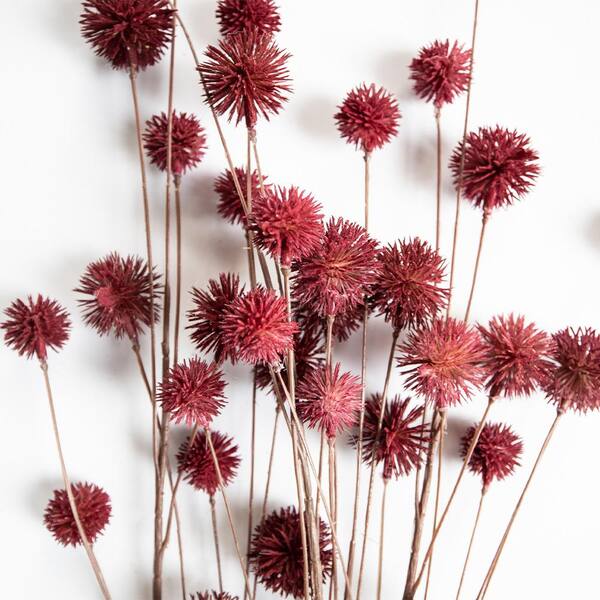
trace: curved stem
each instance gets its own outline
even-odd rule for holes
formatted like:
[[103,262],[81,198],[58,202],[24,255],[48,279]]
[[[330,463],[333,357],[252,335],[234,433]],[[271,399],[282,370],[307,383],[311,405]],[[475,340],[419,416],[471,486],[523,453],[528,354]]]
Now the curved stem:
[[210,494],[209,499],[211,516],[213,535],[218,575],[219,591],[223,594],[223,585],[222,568],[220,550],[219,538],[216,514],[215,500],[214,495]]
[[436,252],[438,252],[440,247],[441,215],[441,194],[442,172],[441,160],[442,146],[442,141],[441,126],[440,122],[441,118],[441,112],[439,108],[435,110],[436,138],[436,217],[435,244]]
[[383,572],[384,545],[385,523],[386,493],[387,495],[388,480],[384,479],[383,491],[382,495],[381,506],[380,534],[379,545],[378,572],[377,579],[377,600],[381,599],[382,582]]
[[471,309],[478,276],[481,256],[484,240],[487,225],[489,218],[489,213],[486,209],[483,214],[479,241],[475,265],[473,273],[472,282],[467,307],[464,318],[465,322],[469,319]]

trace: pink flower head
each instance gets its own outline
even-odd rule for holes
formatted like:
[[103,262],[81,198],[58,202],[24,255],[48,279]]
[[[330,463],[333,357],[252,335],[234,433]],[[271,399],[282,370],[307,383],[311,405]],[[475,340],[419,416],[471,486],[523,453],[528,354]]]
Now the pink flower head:
[[202,593],[198,592],[194,595],[191,596],[191,600],[239,600],[239,596],[234,596],[228,593],[224,592],[217,592],[213,590],[212,592],[207,591]]
[[228,352],[245,362],[255,364],[263,362],[269,364],[277,363],[293,346],[293,337],[298,328],[296,323],[288,320],[286,302],[284,298],[276,296],[272,290],[266,290],[260,286],[242,295],[225,307],[222,321],[223,343]]
[[301,259],[310,254],[319,246],[323,233],[321,205],[316,202],[312,195],[294,186],[288,188],[271,188],[260,194],[253,204],[253,220],[256,231],[256,242],[259,247],[266,251],[284,267],[290,268],[292,262]]
[[4,336],[6,345],[17,351],[19,355],[26,355],[29,359],[35,354],[40,361],[46,361],[48,347],[58,352],[68,339],[71,323],[67,311],[55,301],[38,295],[35,301],[29,295],[26,300],[16,299],[4,312],[7,318],[0,326],[5,331]]
[[[101,488],[91,483],[76,483],[70,485],[79,517],[84,532],[89,542],[93,543],[103,531],[110,520],[111,512],[110,496]],[[48,503],[44,515],[44,522],[46,527],[58,542],[64,546],[71,545],[76,546],[83,543],[71,508],[66,489],[54,490],[53,496]]]
[[505,395],[510,397],[531,395],[537,387],[543,385],[547,380],[552,366],[548,359],[550,340],[544,332],[538,330],[534,323],[526,323],[524,317],[511,314],[507,317],[499,316],[490,320],[488,327],[478,326],[484,345],[484,355],[483,366],[486,373],[486,387],[491,397]]
[[339,112],[334,115],[340,135],[349,143],[361,148],[363,152],[370,153],[374,150],[380,148],[397,135],[399,123],[401,116],[396,99],[382,87],[378,88],[373,84],[367,86],[362,84],[348,93],[342,105],[338,107]]
[[523,134],[497,126],[493,128],[481,128],[476,132],[472,132],[467,135],[464,150],[464,162],[461,177],[461,157],[463,150],[462,141],[454,151],[450,161],[450,167],[453,173],[455,187],[460,187],[466,197],[476,206],[488,212],[496,208],[511,205],[515,200],[520,199],[530,190],[540,172],[538,153],[529,147],[530,139]]
[[153,271],[154,289],[154,316],[152,312],[152,300],[147,263],[138,257],[130,256],[123,258],[117,253],[113,252],[105,257],[88,265],[75,292],[83,294],[84,298],[78,301],[83,310],[84,322],[97,330],[101,336],[106,335],[112,331],[117,339],[127,335],[135,343],[144,326],[150,326],[151,322],[158,320],[158,307],[156,303],[158,296],[158,275]]
[[171,41],[174,13],[167,0],[84,0],[80,22],[82,35],[94,49],[97,55],[109,61],[115,69],[144,69],[158,62]]
[[414,82],[414,90],[417,95],[429,102],[433,100],[434,105],[438,110],[445,104],[452,103],[455,97],[466,91],[468,86],[471,57],[471,50],[465,50],[455,41],[451,47],[449,42],[436,40],[432,44],[421,49],[417,57],[413,59],[410,65],[411,78]]
[[[241,223],[246,225],[247,219],[235,185],[233,176],[230,170],[227,170],[217,177],[214,183],[214,190],[219,195],[218,211],[221,216],[232,224]],[[248,203],[247,190],[246,173],[245,169],[236,167],[235,171],[245,202]],[[260,192],[261,187],[258,171],[254,170],[251,176],[251,189],[252,199],[256,199]],[[267,177],[263,175],[263,186],[265,190],[270,188],[270,184],[265,184]]]
[[[272,512],[256,527],[252,540],[249,560],[251,567],[258,579],[269,591],[286,596],[290,595],[296,598],[303,598],[304,594],[303,557],[299,514],[294,506]],[[320,518],[319,523],[319,547],[324,583],[331,574],[332,564],[331,534],[328,527]]]
[[218,415],[225,403],[224,390],[226,384],[220,371],[215,363],[209,364],[197,358],[193,358],[188,361],[184,361],[170,369],[168,375],[160,385],[158,400],[162,403],[163,411],[170,413],[170,419],[176,423],[184,422],[188,425],[196,424],[202,427],[209,427],[214,417]]
[[268,120],[270,114],[278,114],[291,91],[289,75],[286,64],[291,55],[280,50],[270,36],[252,31],[231,35],[219,41],[218,46],[209,45],[205,53],[208,60],[199,67],[207,88],[208,100],[220,116],[228,113],[229,120],[235,119],[237,124],[244,119],[248,129],[253,129],[260,114]]
[[[493,480],[502,480],[514,472],[515,467],[520,466],[519,460],[522,454],[523,446],[521,439],[512,430],[509,425],[497,423],[485,423],[468,465],[470,471],[482,477],[484,490],[486,490]],[[475,425],[469,428],[461,440],[461,456],[465,459],[477,427]]]
[[273,0],[219,0],[216,13],[220,31],[223,36],[254,30],[258,32],[271,35],[280,31],[281,21],[277,7]]
[[[198,120],[194,115],[183,112],[177,113],[173,110],[171,122],[172,129],[171,158],[171,169],[174,176],[179,176],[196,166],[203,158],[206,148],[206,136],[203,128]],[[159,115],[154,115],[146,124],[146,129],[143,135],[145,149],[152,163],[163,171],[167,171],[169,128],[169,118],[164,112]]]
[[379,268],[377,279],[373,287],[373,304],[398,331],[408,327],[421,327],[434,318],[447,305],[449,290],[441,286],[445,274],[444,261],[436,251],[432,249],[428,243],[415,238],[407,241],[399,241],[380,250],[378,254]]
[[[209,496],[213,496],[219,488],[219,481],[218,474],[206,435],[205,431],[197,431],[191,446],[189,438],[181,445],[177,454],[178,468],[184,479],[195,488],[206,492]],[[211,431],[211,438],[223,484],[228,486],[235,477],[241,461],[238,454],[238,448],[230,437],[217,431]]]
[[408,388],[415,391],[428,402],[432,403],[438,409],[444,409],[457,404],[471,397],[474,391],[482,385],[485,373],[481,366],[484,356],[484,349],[479,332],[462,321],[451,318],[447,319],[436,318],[431,324],[410,333],[406,342],[400,348],[401,354],[397,363],[402,367],[408,366],[406,383]]

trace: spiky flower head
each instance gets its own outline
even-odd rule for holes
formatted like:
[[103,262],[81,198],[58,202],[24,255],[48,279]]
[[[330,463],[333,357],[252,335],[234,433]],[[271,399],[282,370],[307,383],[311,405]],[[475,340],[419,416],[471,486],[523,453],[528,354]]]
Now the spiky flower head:
[[224,592],[218,592],[214,591],[197,592],[195,595],[193,594],[190,596],[191,600],[239,600],[239,596],[234,596],[228,593]]
[[271,35],[280,31],[281,23],[278,9],[273,0],[219,0],[217,7],[216,14],[221,34],[225,36],[246,31],[254,30],[258,32]]
[[[217,210],[222,217],[233,224],[241,223],[246,225],[247,218],[241,202],[235,185],[234,178],[231,171],[227,169],[215,179],[214,185],[214,189],[219,198]],[[248,203],[246,172],[244,168],[236,167],[234,170],[245,202]],[[261,191],[260,179],[258,171],[254,170],[251,175],[251,195],[252,199],[256,199]],[[266,183],[267,177],[263,175],[262,186],[266,189],[270,189],[270,184]]]

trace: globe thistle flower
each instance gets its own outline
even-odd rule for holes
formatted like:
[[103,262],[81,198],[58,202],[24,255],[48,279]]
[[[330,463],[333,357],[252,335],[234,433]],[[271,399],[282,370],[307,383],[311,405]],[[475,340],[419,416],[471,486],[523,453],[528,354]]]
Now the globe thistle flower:
[[[522,454],[523,446],[521,439],[512,430],[509,425],[498,423],[485,423],[468,464],[469,470],[473,473],[482,477],[483,489],[486,490],[494,479],[501,480],[514,473],[514,468],[520,466],[519,460]],[[477,428],[477,424],[469,428],[461,440],[461,456],[465,460]]]
[[260,33],[271,35],[280,31],[281,21],[278,9],[273,0],[220,0],[217,6],[216,15],[219,25],[220,31],[223,36],[254,30]]
[[[195,488],[206,492],[209,496],[213,496],[219,488],[219,480],[217,471],[206,435],[205,431],[197,431],[190,448],[190,437],[180,447],[176,457],[179,471],[187,482]],[[230,437],[217,431],[212,431],[210,435],[224,486],[229,485],[236,475],[241,461],[238,454],[238,448]]]
[[69,332],[71,325],[70,319],[66,310],[54,300],[46,298],[38,294],[35,300],[29,295],[26,300],[16,299],[4,312],[7,318],[0,326],[4,331],[4,339],[7,346],[13,349],[20,355],[30,358],[35,354],[39,361],[45,362],[47,358],[47,349],[60,350],[69,338]]
[[362,84],[348,93],[342,104],[338,108],[339,112],[334,115],[340,135],[347,141],[368,154],[389,142],[391,138],[397,135],[399,123],[401,116],[396,99],[382,87],[378,88],[373,84],[368,85]]
[[[171,149],[171,170],[174,176],[180,176],[197,165],[203,158],[206,148],[206,136],[203,128],[198,120],[194,115],[183,112],[176,113],[173,109],[171,123],[172,138]],[[169,139],[169,118],[164,112],[159,115],[155,115],[146,122],[146,128],[143,135],[145,149],[152,163],[163,171],[167,171],[167,162]]]
[[199,351],[214,352],[215,362],[220,363],[227,359],[234,361],[236,358],[231,348],[224,344],[223,337],[222,323],[225,309],[244,292],[244,286],[240,287],[239,278],[236,274],[221,273],[218,280],[209,280],[207,290],[192,289],[192,299],[194,307],[188,313],[189,324],[187,328],[191,331],[191,340]]
[[333,439],[345,429],[356,423],[361,404],[362,384],[360,378],[348,372],[339,373],[341,365],[337,363],[333,369],[325,366],[311,372],[300,381],[296,392],[298,417],[303,421],[307,423],[310,428],[315,428],[326,434],[329,439]]
[[289,268],[292,262],[303,258],[312,253],[320,243],[323,233],[321,205],[316,202],[312,195],[294,186],[288,188],[270,188],[256,198],[253,204],[253,222],[255,226],[255,238],[257,245],[268,253],[285,268]]
[[164,411],[170,413],[170,419],[176,423],[184,422],[188,425],[197,425],[201,427],[209,427],[214,417],[218,415],[225,403],[224,390],[226,384],[220,371],[215,363],[208,364],[196,357],[174,366],[160,385],[157,399],[161,402]]
[[[412,470],[420,466],[429,442],[429,433],[422,421],[424,406],[419,406],[409,410],[409,399],[402,401],[397,395],[392,401],[386,401],[382,423],[378,441],[377,436],[382,399],[380,395],[373,395],[366,402],[364,415],[362,457],[366,463],[371,464],[374,456],[376,464],[383,463],[383,476],[387,481],[393,477],[407,476]],[[352,440],[353,445],[357,446],[358,440],[356,436]]]
[[[304,594],[303,558],[299,515],[295,507],[287,507],[271,513],[257,526],[253,535],[249,557],[249,562],[259,581],[270,591],[286,597],[290,595],[295,598],[302,598]],[[331,535],[328,526],[319,519],[319,549],[324,583],[331,574],[332,562]]]
[[490,320],[488,327],[478,326],[484,346],[483,366],[486,374],[486,387],[491,397],[503,395],[511,397],[531,395],[537,387],[546,383],[552,366],[548,358],[550,347],[550,340],[544,332],[538,330],[534,323],[526,323],[524,317],[511,314],[507,317],[499,316]]
[[449,290],[441,286],[445,273],[445,264],[437,251],[433,250],[427,242],[415,238],[394,243],[380,250],[378,254],[379,268],[377,278],[373,286],[372,297],[373,305],[397,331],[410,327],[421,327],[437,315],[448,304]]
[[171,42],[174,10],[170,9],[168,0],[85,0],[82,5],[83,11],[80,20],[81,32],[86,41],[91,45],[97,55],[109,61],[115,69],[125,69],[142,70],[158,62]]
[[[111,330],[117,339],[127,336],[135,344],[144,326],[150,326],[151,322],[158,320],[158,305],[154,305],[154,316],[152,312],[153,301],[147,263],[139,257],[133,256],[121,257],[118,253],[114,252],[105,257],[88,265],[80,280],[79,287],[73,291],[85,295],[79,302],[83,310],[83,319],[86,324],[96,329],[101,336],[109,334]],[[154,290],[154,303],[158,298],[157,282],[160,277],[153,270]]]
[[191,600],[239,600],[239,596],[234,596],[228,593],[224,592],[217,592],[213,590],[212,592],[207,591],[202,593],[198,592],[194,595],[191,596]]
[[286,64],[290,55],[277,47],[271,36],[251,31],[232,35],[219,41],[218,46],[209,45],[205,53],[208,60],[198,67],[206,86],[208,100],[219,115],[228,114],[229,121],[235,118],[237,124],[243,120],[249,129],[253,129],[260,114],[268,120],[271,114],[278,114],[291,91],[290,80]]
[[431,44],[422,48],[417,57],[413,59],[410,65],[411,78],[414,82],[414,90],[417,95],[428,102],[432,101],[436,109],[440,109],[445,104],[453,103],[454,98],[467,90],[470,76],[471,50],[465,50],[455,42],[450,46],[449,40],[443,41],[436,40]]
[[240,296],[224,308],[221,329],[223,333],[223,343],[228,352],[245,362],[255,364],[263,362],[269,364],[274,364],[293,347],[293,337],[298,329],[296,322],[288,321],[286,300],[276,296],[272,290],[266,290],[260,286]]
[[418,393],[426,402],[430,402],[439,410],[458,404],[465,400],[470,399],[474,391],[483,384],[485,374],[481,364],[485,356],[481,337],[478,331],[465,323],[452,318],[446,319],[436,318],[430,325],[410,333],[406,342],[400,346],[401,355],[397,363],[402,367],[411,367],[404,372],[408,375],[406,382],[408,388]]
[[[111,513],[110,497],[102,488],[90,483],[76,483],[70,485],[80,521],[87,540],[92,544],[104,530],[110,519]],[[44,515],[44,523],[57,542],[65,546],[69,545],[76,546],[83,543],[71,508],[66,489],[54,490],[53,496],[48,502]]]
[[493,128],[481,128],[476,132],[469,133],[466,138],[464,148],[464,162],[461,170],[463,147],[462,141],[451,155],[450,166],[453,173],[455,187],[461,188],[465,197],[477,207],[488,213],[495,208],[512,205],[514,201],[522,198],[531,188],[540,172],[538,153],[529,147],[530,139],[523,134],[497,126]]
[[[246,225],[247,219],[235,185],[233,176],[230,170],[227,170],[215,179],[214,188],[219,197],[217,210],[222,217],[233,224],[240,223]],[[242,191],[242,194],[246,203],[248,202],[246,187],[246,172],[244,168],[235,167],[235,172]],[[251,193],[253,199],[257,198],[261,190],[260,179],[258,171],[254,170],[251,176]],[[267,176],[263,176],[262,185],[266,190],[270,188],[270,184],[266,183]]]

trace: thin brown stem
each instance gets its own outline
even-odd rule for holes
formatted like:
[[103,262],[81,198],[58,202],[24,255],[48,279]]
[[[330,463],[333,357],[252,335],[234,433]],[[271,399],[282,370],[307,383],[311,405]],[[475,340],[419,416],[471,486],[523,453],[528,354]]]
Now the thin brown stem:
[[[336,486],[335,463],[335,438],[328,438],[328,456],[329,478],[329,501],[332,513],[333,522],[331,526],[337,534],[337,501]],[[338,594],[337,569],[337,553],[334,551],[333,555],[331,581],[331,588],[334,600],[337,600]]]
[[212,526],[213,535],[218,576],[219,590],[223,594],[223,587],[222,566],[221,559],[219,538],[216,513],[216,504],[214,495],[210,494],[209,498]]
[[253,526],[254,489],[255,473],[255,460],[256,438],[256,409],[257,387],[257,380],[256,369],[253,369],[252,409],[251,410],[251,445],[250,452],[251,456],[249,489],[248,494],[248,524],[247,533],[246,556],[247,571],[249,577],[249,559]]
[[[324,431],[321,431],[320,438],[319,453],[318,474],[318,478],[320,482],[322,482],[323,468],[324,458],[325,436]],[[317,495],[315,508],[316,514],[319,514],[319,507],[320,499],[318,495]]]
[[441,231],[441,206],[442,162],[442,149],[441,118],[441,112],[438,107],[435,111],[436,137],[436,218],[435,241],[436,252],[439,252]]
[[[246,163],[246,201],[248,213],[251,214],[252,210],[252,154],[251,150],[252,144],[252,140],[255,139],[255,131],[249,128],[247,130],[247,141],[246,154],[247,158]],[[257,283],[256,278],[256,270],[254,253],[253,234],[252,230],[250,228],[246,228],[248,262],[251,285],[254,289]]]
[[369,231],[369,210],[370,188],[370,162],[371,156],[370,152],[365,152],[363,157],[364,161],[364,224],[365,230]]
[[[417,514],[420,500],[421,477],[421,464],[417,464],[415,471],[415,489],[414,493],[415,515]],[[422,446],[425,428],[426,421],[427,423],[428,406],[429,405],[425,404],[422,416],[421,423],[421,432],[419,440],[419,446]]]
[[173,365],[178,363],[180,329],[181,321],[182,291],[182,239],[183,231],[181,197],[181,177],[176,175],[174,179],[175,195],[176,236],[176,288],[175,309],[174,330]]
[[388,483],[388,480],[384,478],[383,483],[383,488],[381,504],[380,530],[379,541],[378,571],[377,576],[377,600],[381,600],[381,595],[383,575],[384,542],[385,526],[385,519],[386,499]]
[[470,314],[479,271],[480,262],[486,229],[489,218],[489,213],[486,209],[483,214],[480,234],[475,264],[472,279],[471,289],[465,314],[464,320],[468,321]]

